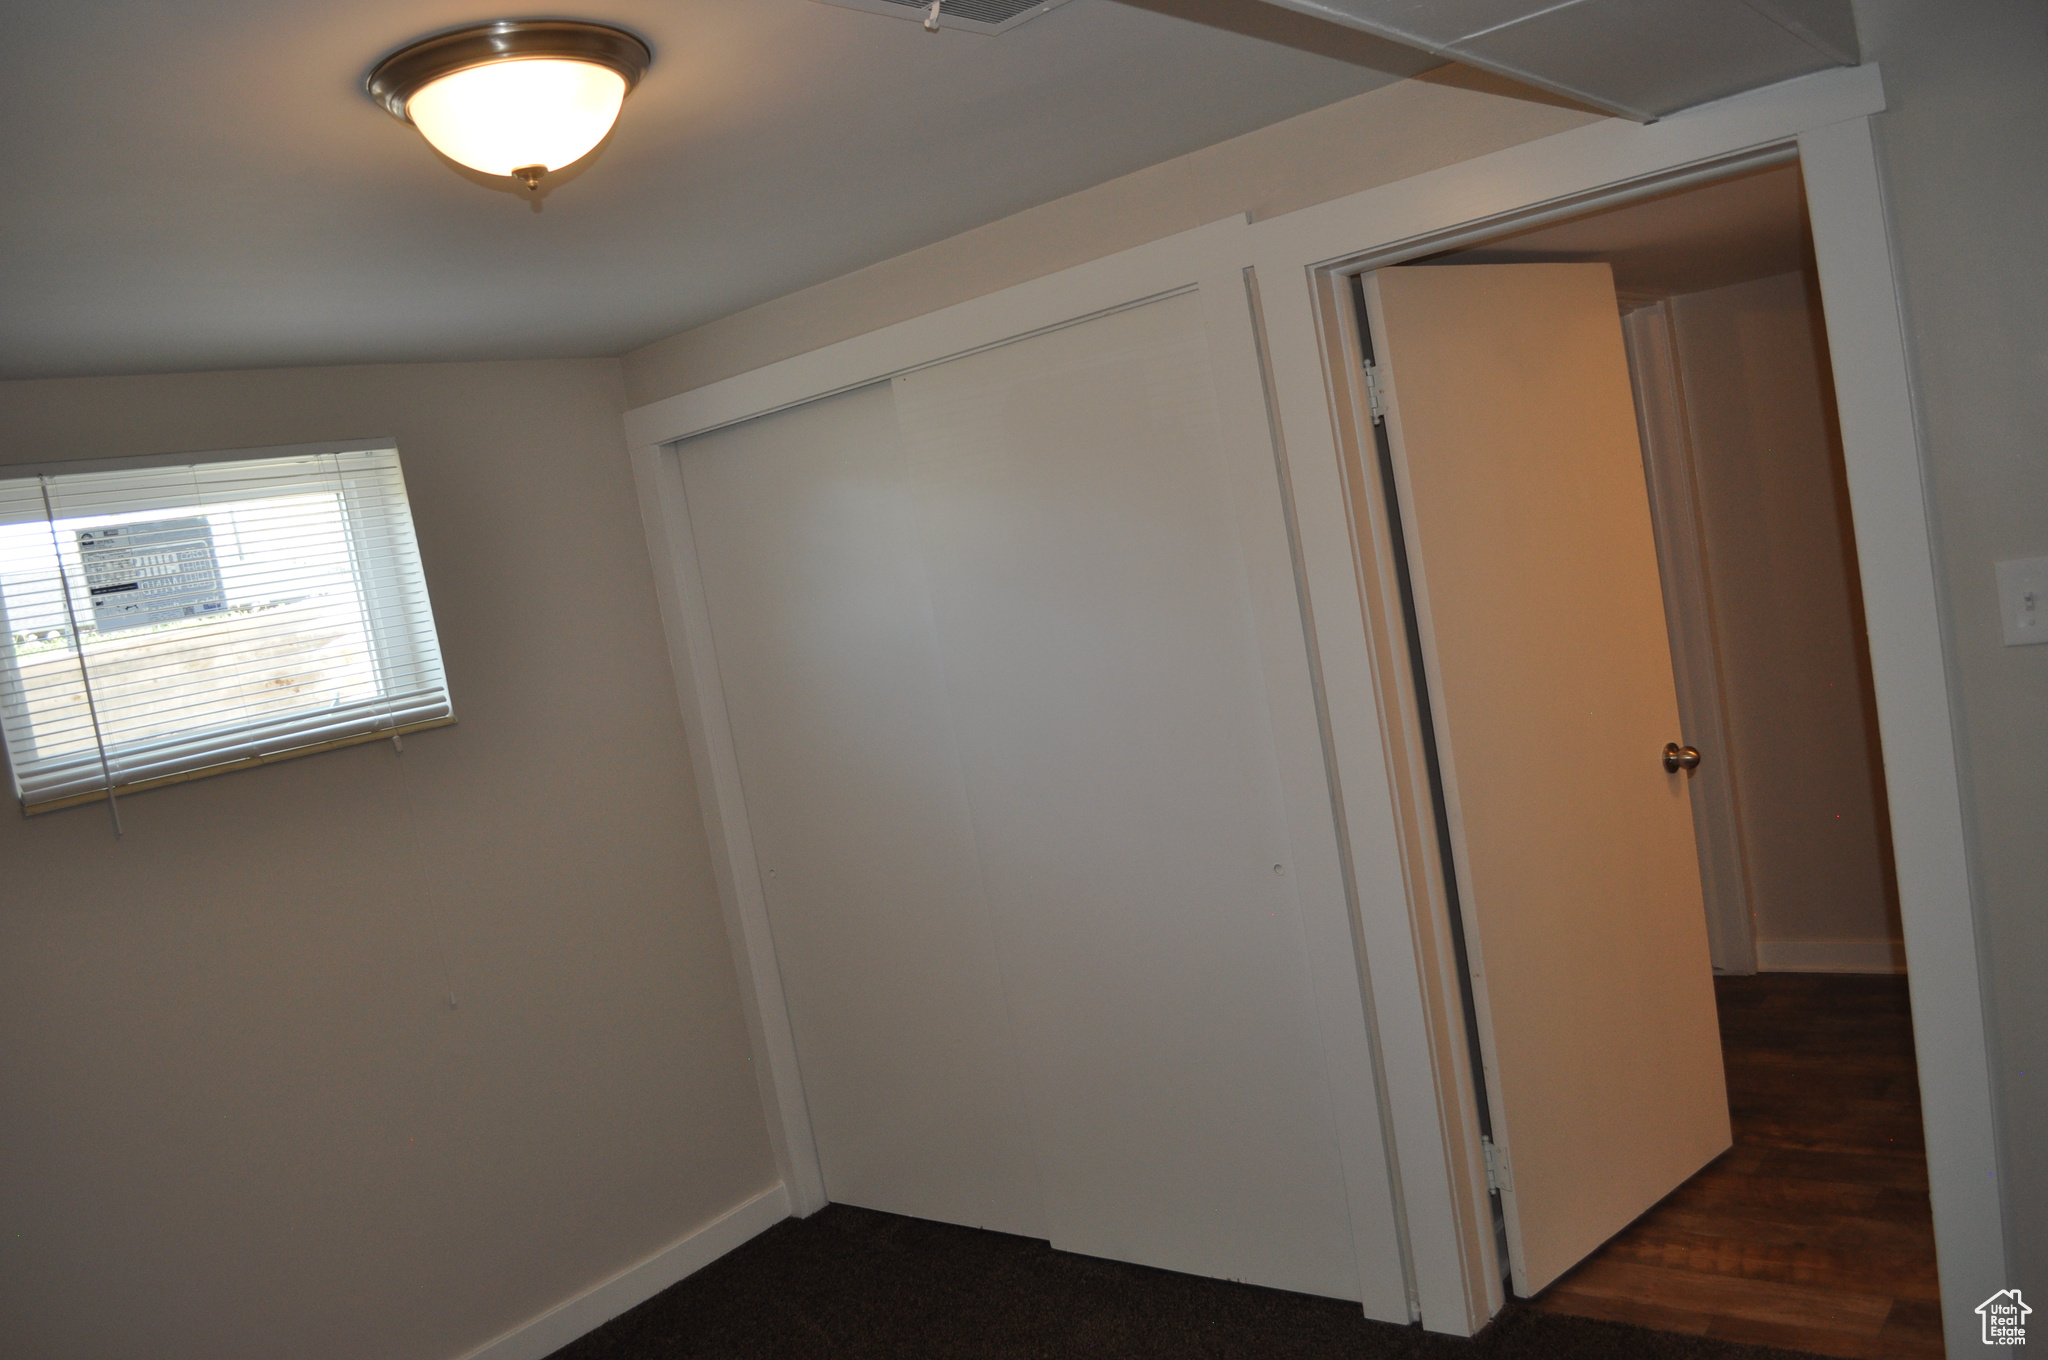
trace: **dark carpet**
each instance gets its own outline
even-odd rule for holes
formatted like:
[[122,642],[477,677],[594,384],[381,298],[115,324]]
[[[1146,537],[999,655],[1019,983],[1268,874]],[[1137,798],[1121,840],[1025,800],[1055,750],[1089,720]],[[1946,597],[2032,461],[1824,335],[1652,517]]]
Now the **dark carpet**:
[[1791,1360],[1793,1353],[1510,1307],[1479,1338],[1467,1341],[1365,1320],[1356,1305],[1057,1252],[1041,1241],[834,1205],[806,1220],[787,1220],[694,1275],[556,1353],[552,1360],[670,1360],[674,1357],[771,1357],[778,1360],[950,1357],[1010,1360],[1098,1357],[1102,1360],[1324,1360]]

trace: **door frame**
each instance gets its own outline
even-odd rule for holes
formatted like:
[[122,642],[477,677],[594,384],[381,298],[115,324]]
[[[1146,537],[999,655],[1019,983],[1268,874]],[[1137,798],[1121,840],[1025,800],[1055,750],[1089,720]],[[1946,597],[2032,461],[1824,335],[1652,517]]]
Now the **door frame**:
[[1634,393],[1664,590],[1683,741],[1706,749],[1709,758],[1689,783],[1712,957],[1716,972],[1749,976],[1757,971],[1753,895],[1737,803],[1734,754],[1726,735],[1725,694],[1713,604],[1708,587],[1694,472],[1694,449],[1670,299],[1659,298],[1625,306],[1622,327]]
[[1500,1286],[1447,913],[1435,866],[1419,737],[1379,483],[1374,469],[1348,278],[1370,269],[1794,158],[1802,166],[1833,365],[1893,824],[1948,1345],[1961,1351],[1975,1336],[1974,1301],[2008,1284],[1986,1027],[1949,684],[1920,443],[1889,225],[1869,119],[1885,106],[1879,71],[1871,65],[1806,77],[1643,125],[1603,122],[1256,225],[1253,237],[1283,462],[1289,468],[1310,633],[1317,639],[1336,786],[1360,886],[1359,906],[1423,1319],[1430,1329],[1469,1333],[1500,1307]]
[[1311,662],[1301,627],[1303,612],[1255,325],[1247,222],[1237,216],[720,381],[625,414],[627,439],[674,676],[778,1172],[800,1217],[827,1203],[770,925],[690,522],[678,445],[689,437],[1172,295],[1193,292],[1201,299],[1223,455],[1250,594],[1292,862],[1286,867],[1307,956],[1321,1058],[1327,1071],[1361,1304],[1370,1317],[1404,1324],[1419,1319],[1398,1194],[1371,1005],[1360,993],[1361,964]]

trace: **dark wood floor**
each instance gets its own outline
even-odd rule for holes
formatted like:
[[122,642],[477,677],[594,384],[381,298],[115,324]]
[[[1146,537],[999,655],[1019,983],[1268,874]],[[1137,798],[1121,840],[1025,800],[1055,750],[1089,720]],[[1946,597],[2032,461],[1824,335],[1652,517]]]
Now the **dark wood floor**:
[[1776,974],[1716,980],[1735,1146],[1543,1294],[1535,1305],[1543,1310],[1841,1357],[1911,1360],[1943,1356],[1920,1106],[1904,977]]

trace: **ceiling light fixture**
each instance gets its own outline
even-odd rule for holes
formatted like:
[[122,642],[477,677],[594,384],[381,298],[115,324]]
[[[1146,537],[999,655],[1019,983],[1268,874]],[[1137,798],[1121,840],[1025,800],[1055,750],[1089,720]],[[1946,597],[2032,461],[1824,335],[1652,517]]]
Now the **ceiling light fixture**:
[[648,46],[634,35],[609,26],[569,20],[507,20],[465,28],[418,41],[382,60],[367,78],[366,91],[393,115],[414,125],[442,155],[482,173],[514,177],[534,191],[546,173],[559,170],[586,155],[610,132],[626,94],[636,85],[652,59]]

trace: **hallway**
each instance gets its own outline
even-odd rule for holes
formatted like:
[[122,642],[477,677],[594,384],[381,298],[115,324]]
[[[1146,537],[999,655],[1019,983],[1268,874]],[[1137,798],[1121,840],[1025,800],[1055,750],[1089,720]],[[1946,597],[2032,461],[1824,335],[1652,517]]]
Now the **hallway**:
[[1841,1357],[1916,1360],[1943,1355],[1920,1109],[1906,977],[1777,973],[1715,979],[1735,1146],[1542,1295],[1535,1306],[1548,1311]]

